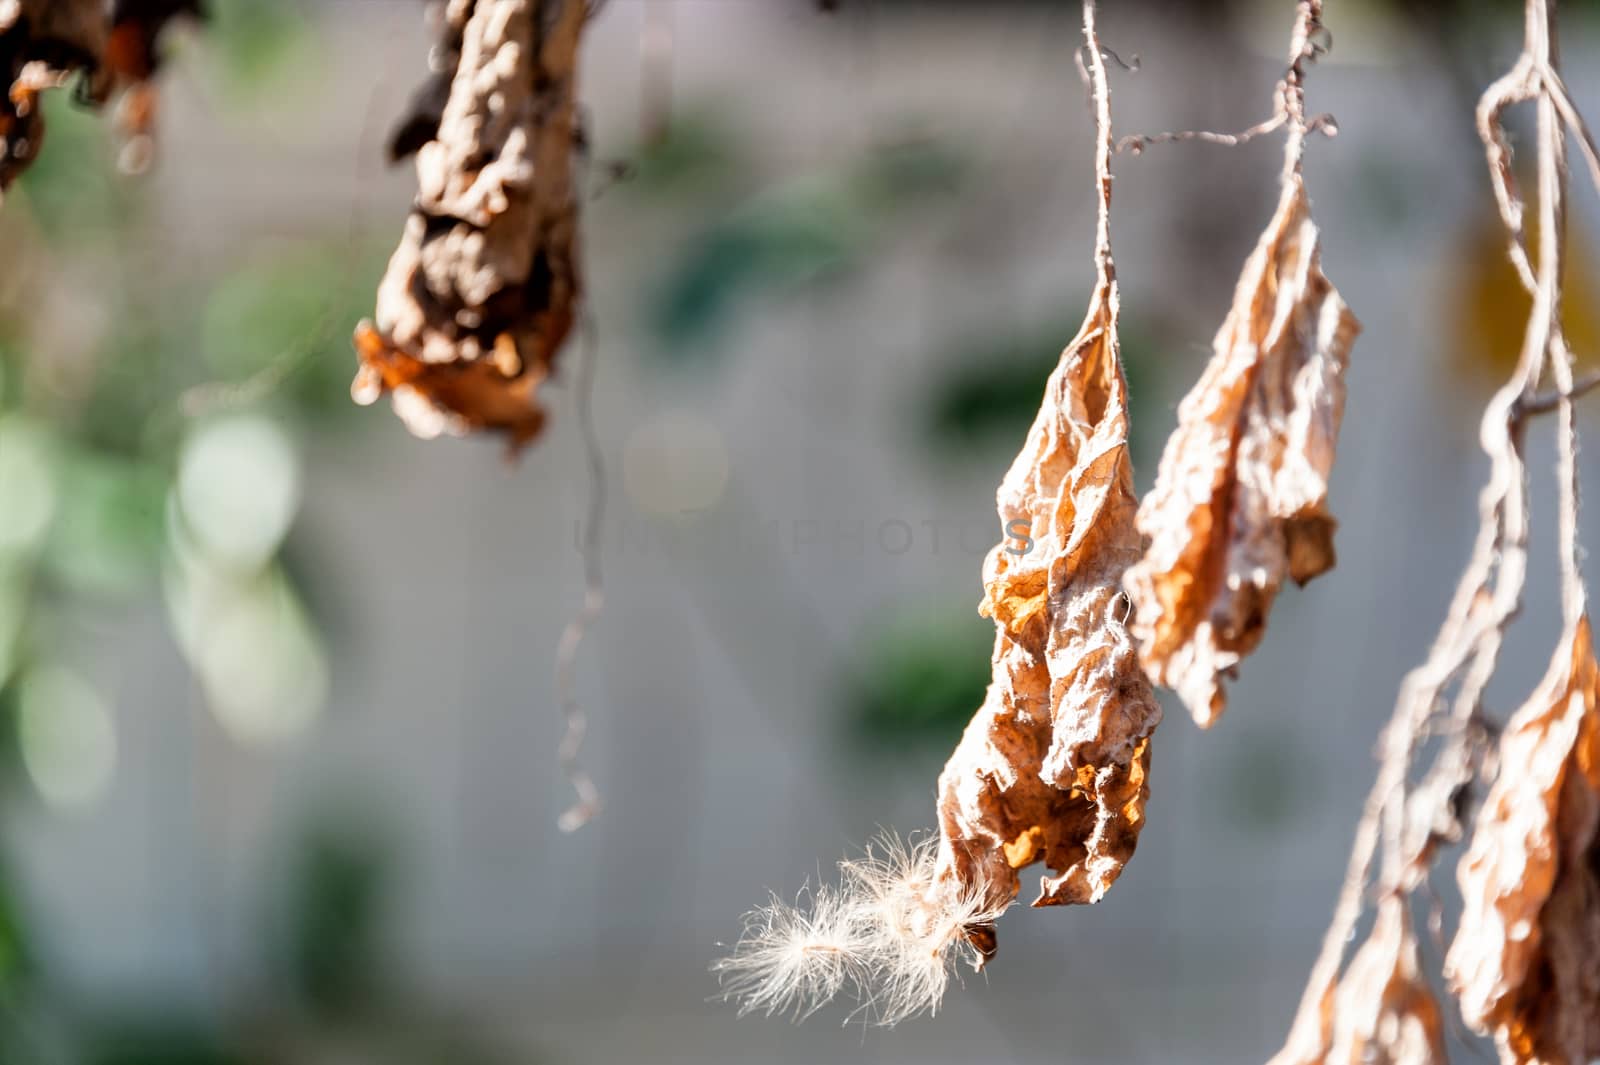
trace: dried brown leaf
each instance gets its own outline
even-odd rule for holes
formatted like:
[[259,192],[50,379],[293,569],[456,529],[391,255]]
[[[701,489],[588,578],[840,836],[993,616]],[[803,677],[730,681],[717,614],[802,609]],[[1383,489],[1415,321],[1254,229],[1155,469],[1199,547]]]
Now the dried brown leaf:
[[1445,1065],[1442,1017],[1431,988],[1420,973],[1417,946],[1404,897],[1392,895],[1381,904],[1368,940],[1352,960],[1335,997],[1334,1044],[1328,1060],[1369,1065]]
[[1289,177],[1278,210],[1242,271],[1232,308],[1214,342],[1214,354],[1199,382],[1180,405],[1178,426],[1167,444],[1154,489],[1139,508],[1137,527],[1150,541],[1143,558],[1128,572],[1127,587],[1136,611],[1132,628],[1151,680],[1176,690],[1200,725],[1209,726],[1222,714],[1226,701],[1221,682],[1261,640],[1271,605],[1286,575],[1302,584],[1333,566],[1333,520],[1325,505],[1344,402],[1346,360],[1360,326],[1321,271],[1318,237],[1301,180]]
[[[997,909],[1019,893],[1019,868],[1041,861],[1056,875],[1043,878],[1036,906],[1099,901],[1132,855],[1145,818],[1151,736],[1162,715],[1124,626],[1129,607],[1121,587],[1122,572],[1139,556],[1140,540],[1133,523],[1136,506],[1127,443],[1126,388],[1118,356],[1115,284],[1102,279],[1085,322],[1049,379],[1044,400],[1024,446],[998,489],[999,520],[1009,535],[1025,527],[1033,547],[1018,555],[1015,536],[993,549],[985,562],[985,596],[980,609],[997,623],[992,682],[986,698],[940,777],[941,875],[968,887],[982,884]],[[973,929],[974,940],[985,955],[993,949],[992,929]]]
[[147,157],[156,101],[149,84],[159,65],[157,42],[170,20],[181,15],[199,16],[197,0],[0,0],[0,75],[6,92],[0,98],[0,193],[26,168],[39,153],[45,130],[38,98],[43,91],[64,86],[81,72],[78,98],[99,105],[119,93],[118,126],[129,141],[123,162],[131,169],[139,169]]
[[1581,1065],[1600,1056],[1600,673],[1594,655],[1589,621],[1585,615],[1569,630],[1540,687],[1508,723],[1500,745],[1499,774],[1478,817],[1471,844],[1458,869],[1465,910],[1446,960],[1446,973],[1467,1022],[1479,1033],[1493,1034],[1506,1065]]
[[361,323],[355,340],[361,365],[351,392],[360,403],[392,392],[396,411],[414,434],[425,437],[491,428],[506,433],[514,449],[536,437],[545,417],[536,397],[574,323],[581,294],[578,264],[578,208],[573,181],[577,56],[586,10],[585,0],[451,0],[445,11],[442,54],[450,65],[442,108],[436,84],[419,92],[414,113],[397,132],[392,151],[415,151],[420,190],[400,243],[379,286],[375,323]]
[[41,92],[64,85],[78,70],[96,71],[105,50],[109,29],[103,0],[0,0],[0,74],[5,91],[0,97],[0,193],[28,167],[39,152],[45,131],[39,100]]
[[1289,1043],[1269,1065],[1443,1065],[1446,1061],[1441,1013],[1430,987],[1420,973],[1417,946],[1404,896],[1391,893],[1380,904],[1372,930],[1336,987],[1330,986],[1323,995],[1321,1015],[1315,1018],[1316,1030],[1293,1032]]

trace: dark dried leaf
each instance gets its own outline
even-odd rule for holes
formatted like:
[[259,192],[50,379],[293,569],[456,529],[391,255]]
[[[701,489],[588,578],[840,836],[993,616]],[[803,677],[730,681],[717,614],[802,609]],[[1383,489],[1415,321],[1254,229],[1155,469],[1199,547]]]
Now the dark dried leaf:
[[61,87],[80,74],[79,98],[100,105],[119,93],[118,126],[128,141],[123,158],[128,169],[140,169],[148,158],[156,108],[154,92],[149,83],[159,67],[158,41],[169,22],[178,16],[201,14],[197,0],[0,0],[0,74],[7,90],[0,98],[0,193],[30,164],[40,149],[45,131],[38,98],[46,90]]
[[1458,871],[1465,908],[1446,961],[1446,974],[1469,1026],[1494,1037],[1505,1065],[1582,1065],[1600,1056],[1600,670],[1595,662],[1589,621],[1585,616],[1568,632],[1540,687],[1510,721],[1501,740],[1498,776],[1477,819],[1472,841]]
[[995,619],[997,630],[988,695],[940,777],[941,876],[986,889],[992,906],[1001,908],[1020,891],[1018,869],[1042,861],[1055,875],[1043,878],[1037,905],[1098,902],[1131,857],[1144,822],[1151,736],[1162,715],[1123,624],[1129,609],[1121,587],[1123,572],[1139,555],[1131,465],[1127,453],[1126,387],[1119,362],[1115,287],[1102,281],[1080,332],[1063,353],[1029,436],[998,491],[998,514],[1008,537],[986,559],[983,613]]
[[419,196],[378,292],[376,324],[362,323],[355,339],[361,366],[351,392],[363,404],[392,392],[395,410],[414,434],[425,437],[493,428],[507,434],[514,450],[536,437],[545,419],[537,395],[574,323],[581,294],[577,254],[578,207],[573,184],[577,53],[586,11],[582,0],[451,0],[445,11],[441,57],[453,64],[442,109],[436,88],[423,90],[414,104],[418,112],[403,125],[391,150],[416,152]]
[[1154,489],[1139,509],[1138,528],[1150,541],[1144,557],[1127,575],[1141,660],[1153,681],[1176,690],[1201,726],[1210,726],[1226,708],[1222,681],[1262,639],[1271,605],[1286,575],[1302,584],[1333,566],[1333,521],[1325,502],[1344,402],[1346,357],[1360,326],[1321,271],[1318,238],[1302,183],[1293,177],[1266,232],[1244,267],[1230,313],[1214,343],[1215,354],[1199,382],[1179,407],[1179,425],[1167,444]]
[[1381,902],[1373,928],[1336,987],[1327,987],[1315,1031],[1297,1030],[1270,1065],[1446,1065],[1440,1009],[1427,982],[1420,974],[1417,945],[1403,895],[1390,894]]

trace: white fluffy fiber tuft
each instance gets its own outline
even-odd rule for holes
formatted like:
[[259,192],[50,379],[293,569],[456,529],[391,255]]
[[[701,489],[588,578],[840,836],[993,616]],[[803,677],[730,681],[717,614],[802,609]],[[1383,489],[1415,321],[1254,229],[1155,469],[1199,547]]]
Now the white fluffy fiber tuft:
[[961,959],[977,967],[981,956],[962,934],[965,929],[990,923],[1000,914],[985,902],[985,891],[936,878],[937,837],[910,844],[886,832],[858,858],[840,861],[840,884],[820,886],[790,906],[774,895],[769,904],[745,916],[745,929],[732,955],[715,963],[725,998],[739,1000],[741,1015],[754,1012],[802,1019],[847,989],[859,1004],[852,1016],[862,1016],[879,1025],[890,1026],[915,1015],[935,1012]]

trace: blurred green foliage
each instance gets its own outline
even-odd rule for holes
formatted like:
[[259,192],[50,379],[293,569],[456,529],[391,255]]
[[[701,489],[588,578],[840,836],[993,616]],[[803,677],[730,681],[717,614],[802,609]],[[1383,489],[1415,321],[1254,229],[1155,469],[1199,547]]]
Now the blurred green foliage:
[[[298,451],[283,441],[340,425],[348,415],[349,325],[370,308],[372,279],[392,233],[366,249],[338,236],[254,247],[219,276],[192,277],[160,256],[139,183],[118,177],[103,120],[74,105],[64,91],[45,97],[50,138],[4,210],[24,213],[42,251],[112,260],[120,287],[94,293],[108,325],[88,355],[90,378],[80,393],[40,369],[55,353],[36,348],[33,304],[0,305],[0,652],[0,767],[21,767],[17,689],[40,668],[67,667],[58,634],[73,614],[97,616],[154,589],[249,592],[251,606],[307,603],[323,629],[327,602],[306,594],[315,551],[290,553],[281,536],[242,573],[224,543],[220,558],[197,547],[195,527],[218,523],[182,510],[183,456],[216,421],[247,415],[298,462]],[[963,146],[928,137],[891,143],[825,170],[800,174],[725,207],[754,177],[744,145],[710,113],[689,113],[630,162],[630,194],[673,209],[698,196],[705,218],[663,270],[646,312],[662,355],[677,365],[703,358],[745,301],[786,296],[846,277],[888,246],[927,207],[949,208],[973,180],[974,164]],[[397,873],[381,832],[318,818],[287,862],[282,922],[261,949],[280,952],[284,994],[327,1022],[365,1018],[390,1063],[465,1065],[502,1060],[465,1033],[411,1033],[416,1015],[382,981],[383,907]],[[985,694],[993,627],[965,602],[897,613],[870,626],[839,686],[852,737],[874,749],[949,750]],[[1035,412],[1048,375],[1079,321],[1064,317],[1038,323],[996,320],[948,357],[908,417],[930,457],[1015,450]],[[292,0],[210,0],[211,22],[201,39],[226,107],[268,106],[320,66],[313,5]],[[97,1026],[80,1065],[243,1065],[231,1031],[158,1015]],[[15,881],[0,860],[0,1065],[43,1065],[20,1038],[22,1004],[43,967]],[[1303,753],[1281,736],[1241,744],[1230,772],[1237,819],[1266,827],[1287,819],[1305,795]],[[1482,20],[1513,17],[1513,8],[1483,0],[1394,4],[1391,9],[1456,41],[1485,37]],[[1165,419],[1145,416],[1157,363],[1135,323],[1123,335],[1139,465],[1152,459],[1149,433]],[[1373,174],[1392,215],[1405,213],[1404,174]],[[192,387],[226,382],[203,419],[185,409]],[[210,670],[203,652],[178,635],[200,674]]]
[[842,682],[841,702],[852,737],[872,749],[903,751],[952,748],[984,696],[990,679],[990,650],[993,638],[993,625],[979,617],[972,603],[961,608],[900,613],[875,622],[850,646],[858,649]]
[[148,589],[157,566],[165,536],[164,516],[168,477],[158,464],[92,450],[81,450],[65,455],[58,471],[60,489],[53,529],[45,550],[44,562],[49,578],[65,593],[90,597],[123,598]]
[[287,358],[293,370],[273,397],[274,403],[323,428],[350,420],[358,410],[349,400],[349,381],[354,370],[349,337],[354,322],[371,313],[372,278],[379,276],[388,251],[388,236],[354,247],[316,241],[285,244],[252,257],[213,285],[202,304],[197,333],[207,366],[217,380],[239,382],[274,373]]
[[694,359],[714,350],[710,342],[742,299],[769,293],[783,293],[840,276],[863,263],[920,206],[955,195],[962,187],[970,169],[962,152],[948,143],[923,139],[887,144],[836,170],[794,177],[764,191],[729,212],[718,212],[691,240],[681,256],[671,263],[654,302],[649,323],[664,355],[675,360]]
[[[874,750],[950,749],[983,699],[989,680],[993,628],[970,603],[940,610],[911,609],[874,624],[868,634],[853,645],[861,649],[845,673],[842,702],[855,739]],[[1062,347],[1075,334],[1080,322],[1064,318],[1019,328],[1004,320],[937,363],[951,368],[934,375],[928,388],[909,397],[914,406],[908,420],[917,430],[919,448],[941,468],[953,458],[979,456],[1000,463],[1020,446],[1039,408],[1048,377],[1056,367]],[[1134,429],[1130,445],[1137,466],[1147,461],[1159,443],[1158,434],[1138,427],[1155,425],[1155,418],[1142,416],[1152,393],[1150,378],[1158,371],[1151,347],[1138,329],[1124,329],[1122,349]]]
[[[1057,365],[1062,350],[1079,329],[1082,320],[1063,317],[1018,326],[1013,320],[999,320],[958,345],[953,354],[939,358],[935,364],[949,368],[933,375],[926,392],[911,396],[917,407],[911,418],[930,457],[942,463],[960,455],[1010,453],[1019,447],[1039,408],[1048,377]],[[1160,443],[1159,424],[1149,404],[1161,368],[1155,347],[1138,325],[1125,322],[1121,331],[1121,352],[1128,385],[1131,429],[1130,447],[1136,467],[1154,458]]]
[[104,1026],[91,1039],[83,1065],[249,1065],[251,1059],[229,1048],[222,1034],[182,1018],[165,1020],[145,1016],[137,1021]]
[[[264,635],[268,624],[296,624],[297,592],[289,583],[273,603],[254,590],[282,573],[274,558],[298,505],[298,472],[278,473],[280,505],[291,509],[267,555],[241,570],[235,552],[215,538],[218,527],[254,537],[250,516],[228,518],[228,483],[261,471],[261,457],[212,448],[184,494],[177,492],[184,463],[217,424],[250,417],[254,436],[283,453],[267,471],[301,461],[288,435],[314,427],[325,430],[348,418],[349,326],[369,309],[380,247],[355,235],[253,245],[232,270],[196,277],[159,250],[139,182],[117,174],[107,123],[60,92],[45,95],[50,141],[6,205],[11,240],[40,263],[39,277],[60,276],[77,319],[66,356],[47,311],[50,282],[18,289],[0,311],[0,505],[13,519],[0,539],[0,696],[35,668],[60,668],[60,623],[160,588],[204,595],[173,606],[175,623],[188,619],[199,639],[178,642],[216,695],[220,667],[209,640]],[[312,25],[295,3],[217,0],[203,41],[228,70],[248,79],[264,78],[302,43]],[[107,283],[85,284],[71,264],[81,256]],[[176,564],[185,577],[178,585],[167,578]],[[204,543],[191,535],[196,527],[213,532]],[[9,716],[12,749],[20,717]],[[12,763],[38,768],[26,753]]]
[[[310,718],[326,687],[312,682],[328,658],[281,556],[300,501],[301,434],[349,425],[350,327],[371,305],[371,286],[392,233],[369,243],[358,233],[250,244],[229,269],[202,274],[167,252],[141,182],[118,173],[108,123],[62,91],[45,95],[49,135],[42,153],[5,203],[6,254],[32,263],[30,275],[0,287],[0,548],[0,765],[8,791],[65,806],[92,799],[109,784],[116,752],[115,717],[74,651],[80,623],[105,624],[109,609],[167,595],[176,643],[189,658],[221,725],[242,741],[277,738]],[[38,973],[49,968],[4,862],[0,859],[0,1065],[243,1065],[238,1034],[205,1019],[142,1010],[135,1018],[95,1019]],[[286,894],[284,1001],[296,998],[330,1014],[377,992],[378,902],[391,871],[373,837],[310,831]],[[230,107],[263,100],[316,44],[309,14],[288,0],[213,0],[203,44]],[[264,667],[288,674],[289,688],[258,676]],[[293,701],[293,721],[259,721]],[[443,1065],[451,1055],[414,1056],[414,1061]],[[265,684],[252,700],[240,687]]]
[[305,69],[320,69],[308,53],[315,48],[316,36],[310,13],[294,0],[207,0],[206,48],[215,56],[217,69],[237,103],[248,103],[262,97],[281,80],[300,76]]
[[[916,217],[918,207],[953,200],[972,178],[972,164],[961,148],[941,140],[919,139],[886,144],[834,169],[791,177],[726,211],[714,211],[667,268],[648,319],[659,353],[670,364],[708,365],[718,333],[747,300],[784,296],[862,268]],[[968,604],[953,612],[907,613],[875,626],[841,680],[841,700],[852,737],[869,747],[939,747],[954,743],[987,689],[992,628]],[[1080,321],[1064,317],[1018,326],[1014,319],[999,320],[937,364],[951,368],[908,397],[921,451],[938,464],[958,455],[1011,453],[1025,436],[1064,344],[1076,333]],[[691,192],[705,184],[733,185],[728,169],[737,155],[705,124],[678,126],[640,158],[635,189],[650,195]],[[1158,371],[1152,346],[1137,327],[1125,328],[1122,348],[1133,411],[1135,462],[1143,462],[1156,445],[1154,419],[1140,418],[1137,408],[1153,394],[1150,378]]]
[[75,103],[68,92],[51,92],[42,97],[47,132],[43,148],[15,186],[32,220],[53,243],[82,244],[110,244],[123,235],[140,202],[136,189],[117,176],[113,149],[101,116]]
[[27,930],[16,894],[16,885],[7,865],[0,858],[0,1012],[14,998],[33,973],[35,965],[32,948],[28,941]]
[[704,197],[717,194],[740,179],[748,171],[749,161],[742,156],[740,140],[712,110],[684,110],[674,116],[662,136],[642,146],[619,169],[618,178],[630,196],[675,206],[678,199],[694,196]]
[[1317,803],[1320,764],[1302,738],[1287,728],[1270,727],[1242,734],[1228,749],[1222,760],[1221,797],[1229,812],[1228,823],[1247,833],[1264,834],[1283,831],[1303,823],[1302,816]]
[[388,871],[384,849],[375,832],[350,828],[347,821],[323,820],[313,826],[313,831],[296,856],[295,873],[289,888],[289,926],[286,942],[291,981],[299,998],[320,1013],[345,1016],[371,1004],[378,991],[380,908]]

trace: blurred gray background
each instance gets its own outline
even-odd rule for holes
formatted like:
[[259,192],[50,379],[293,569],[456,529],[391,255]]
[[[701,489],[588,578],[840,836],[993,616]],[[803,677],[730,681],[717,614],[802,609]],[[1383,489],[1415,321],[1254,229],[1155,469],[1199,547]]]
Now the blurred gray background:
[[[1008,914],[996,964],[951,993],[942,1012],[887,1032],[846,1025],[839,1007],[799,1025],[734,1015],[707,969],[770,888],[788,895],[883,827],[930,828],[935,775],[985,683],[991,626],[976,615],[981,557],[997,538],[992,496],[1093,283],[1090,125],[1075,67],[1077,5],[749,0],[608,0],[591,27],[582,81],[593,145],[584,235],[599,364],[595,408],[608,466],[607,609],[581,650],[578,688],[592,720],[584,757],[604,793],[606,812],[576,836],[554,826],[570,795],[556,768],[555,642],[583,595],[576,536],[589,489],[570,388],[582,345],[568,347],[549,433],[514,466],[492,442],[418,442],[385,410],[348,407],[349,329],[364,312],[411,195],[411,170],[381,166],[381,142],[422,70],[429,42],[419,5],[395,0],[218,0],[211,27],[180,35],[163,79],[159,160],[148,176],[116,176],[104,123],[57,99],[43,159],[0,212],[0,667],[7,724],[0,852],[0,1061],[8,1065],[687,1063],[1219,1062],[1262,1061],[1278,1048],[1332,906],[1378,735],[1403,673],[1425,654],[1476,529],[1478,411],[1514,358],[1525,307],[1507,267],[1470,118],[1477,91],[1521,48],[1516,4],[1329,3],[1334,52],[1309,75],[1310,107],[1337,115],[1340,136],[1311,143],[1307,170],[1329,274],[1362,321],[1333,496],[1340,567],[1306,589],[1285,592],[1218,728],[1201,735],[1174,702],[1155,742],[1150,821],[1133,864],[1100,906]],[[1233,149],[1183,143],[1117,157],[1114,225],[1142,487],[1274,203],[1280,139]],[[1112,72],[1117,132],[1246,127],[1268,116],[1293,4],[1107,4],[1104,42],[1140,69]],[[1490,702],[1508,712],[1542,672],[1557,634],[1549,424],[1532,440],[1537,565]],[[1580,188],[1574,209],[1568,328],[1584,358],[1595,349],[1593,195]],[[288,379],[270,394],[185,416],[184,390],[280,366]],[[1572,4],[1563,51],[1576,99],[1600,100],[1590,8]]]

